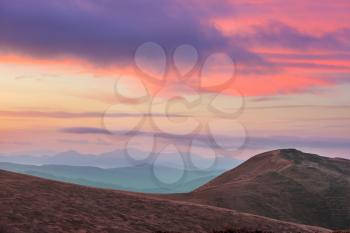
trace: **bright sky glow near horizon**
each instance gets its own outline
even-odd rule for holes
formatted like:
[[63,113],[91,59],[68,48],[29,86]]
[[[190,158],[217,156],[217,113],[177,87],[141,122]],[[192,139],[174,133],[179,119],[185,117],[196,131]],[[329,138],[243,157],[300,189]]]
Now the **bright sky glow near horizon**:
[[[70,150],[96,154],[117,149],[120,145],[101,130],[102,115],[110,106],[119,103],[115,92],[115,81],[121,76],[146,82],[146,78],[135,71],[133,57],[138,46],[145,42],[152,41],[162,46],[170,57],[178,46],[188,44],[197,49],[201,63],[212,53],[227,53],[235,62],[236,73],[232,88],[227,88],[218,103],[223,105],[237,101],[237,90],[245,97],[244,109],[237,119],[246,129],[247,143],[236,156],[240,159],[245,159],[257,153],[276,148],[294,148],[327,156],[350,158],[350,2],[346,0],[294,1],[254,0],[201,1],[197,0],[181,1],[156,1],[62,0],[1,0],[0,5],[0,154],[60,152]],[[138,116],[130,104],[117,109],[116,128],[121,131]],[[202,105],[192,110],[179,103],[171,106],[172,113],[196,116],[201,119],[214,117]],[[214,72],[208,72],[210,84],[214,85],[219,76],[217,69],[225,71],[225,67],[217,67]],[[123,87],[123,91],[132,95],[141,91],[138,86],[130,84]],[[216,94],[217,90],[200,90],[203,100]],[[217,125],[222,135],[234,138],[225,125]],[[150,95],[154,96],[161,87],[156,84],[147,87]],[[184,88],[175,88],[173,95],[191,95]],[[138,110],[147,114],[148,105],[139,104]],[[140,131],[148,133],[155,129],[146,124]],[[175,72],[171,67],[168,76],[172,80]],[[184,67],[189,61],[188,57],[180,62]],[[163,121],[160,113],[159,122]]]

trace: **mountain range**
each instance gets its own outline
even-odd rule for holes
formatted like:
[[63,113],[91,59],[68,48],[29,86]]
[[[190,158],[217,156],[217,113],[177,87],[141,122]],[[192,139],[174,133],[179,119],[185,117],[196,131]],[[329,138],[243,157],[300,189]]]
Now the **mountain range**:
[[[182,180],[175,185],[159,185],[154,175],[152,166],[148,164],[130,167],[112,168],[104,168],[85,166],[51,165],[27,165],[3,162],[0,162],[0,169],[14,172],[36,176],[48,179],[95,187],[123,190],[128,191],[150,193],[180,193],[189,192],[199,187],[225,171],[221,170],[216,170],[203,172],[199,172],[194,170],[187,170]],[[161,171],[163,179],[172,180],[176,179],[178,174],[184,172],[176,168],[163,166],[161,167],[157,167],[157,171]]]
[[350,228],[350,160],[338,158],[329,158],[303,152],[293,149],[281,149],[260,154],[253,157],[237,167],[225,172],[189,193],[167,194],[147,194],[95,188],[55,181],[6,171],[0,171],[0,198],[1,202],[0,221],[0,233],[16,232],[20,233],[49,232],[136,232],[251,232],[294,233],[301,232],[326,233]]
[[[0,154],[0,162],[4,162],[21,164],[32,165],[57,165],[80,166],[87,166],[103,168],[110,168],[131,167],[136,165],[126,154],[125,150],[116,150],[98,154],[84,154],[71,150],[53,154],[39,154],[35,155],[27,154],[18,154],[12,155]],[[219,157],[218,155],[215,169],[220,170],[226,170],[231,169],[241,163],[242,161],[229,157]],[[167,154],[163,156],[161,154],[157,156],[162,156],[162,165],[169,167],[177,168],[179,165],[172,163],[173,157],[178,155],[176,154]],[[211,163],[211,159],[207,159],[203,156],[197,156],[197,163],[200,168],[202,164],[206,165]],[[132,154],[144,154],[144,152],[134,149]],[[152,160],[144,162],[152,165]]]

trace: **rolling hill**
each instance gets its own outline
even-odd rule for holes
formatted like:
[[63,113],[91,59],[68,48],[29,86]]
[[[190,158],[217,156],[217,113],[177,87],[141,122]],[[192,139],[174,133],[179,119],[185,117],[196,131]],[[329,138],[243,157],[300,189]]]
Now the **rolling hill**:
[[294,232],[317,233],[327,233],[332,231],[327,229],[280,221],[254,215],[241,213],[231,210],[192,203],[164,199],[149,195],[101,189],[94,188],[47,180],[35,177],[0,170],[0,233],[71,233],[95,233],[99,232],[114,233],[180,232],[194,232],[198,233],[229,228],[236,229],[258,230],[280,233]]
[[276,219],[311,225],[315,225],[333,229],[350,229],[350,160],[335,158],[329,158],[303,152],[293,149],[284,149],[263,153],[251,158],[236,168],[226,172],[199,188],[188,194],[167,196],[171,199],[183,200],[230,209],[270,217]]

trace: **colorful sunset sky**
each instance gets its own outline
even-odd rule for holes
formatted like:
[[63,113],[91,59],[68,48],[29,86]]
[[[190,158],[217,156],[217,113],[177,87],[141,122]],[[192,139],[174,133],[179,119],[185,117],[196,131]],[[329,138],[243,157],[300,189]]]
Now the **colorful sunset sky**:
[[[40,155],[73,150],[83,153],[92,153],[96,154],[119,149],[130,136],[122,134],[126,128],[142,115],[146,118],[155,118],[161,123],[167,116],[157,107],[150,113],[149,101],[137,102],[137,112],[133,101],[121,103],[120,96],[116,95],[116,80],[122,77],[132,80],[123,86],[121,91],[126,95],[138,94],[139,82],[146,86],[150,99],[154,98],[163,87],[163,83],[149,83],[147,77],[134,66],[138,47],[148,41],[163,47],[167,59],[172,61],[176,47],[190,44],[198,53],[198,64],[188,76],[200,74],[207,58],[216,53],[227,54],[233,61],[235,71],[234,82],[216,89],[193,89],[204,100],[194,109],[181,102],[175,102],[169,109],[174,118],[180,118],[217,119],[218,115],[207,109],[207,100],[220,94],[219,105],[241,104],[239,114],[231,116],[245,128],[244,136],[234,127],[230,131],[230,121],[217,122],[215,132],[223,141],[234,143],[244,137],[244,145],[230,154],[239,159],[245,159],[257,153],[278,148],[294,148],[331,157],[350,157],[350,1],[344,0],[287,0],[283,1],[271,0],[184,1],[144,0],[118,1],[107,0],[0,0],[0,154],[11,155],[19,154]],[[151,134],[178,145],[182,143],[183,138],[166,134],[150,124],[146,123],[135,130],[143,135],[146,143]],[[114,138],[105,126],[103,115],[113,106],[113,134],[118,136]],[[220,70],[231,69],[221,66],[208,73],[207,83],[215,85],[220,78]],[[169,83],[189,84],[184,81],[178,81],[176,70],[170,63],[166,66]],[[168,95],[192,97],[192,93],[185,88],[176,86]],[[184,66],[191,62],[185,55],[179,61]],[[150,56],[148,61],[155,66],[157,58]],[[205,150],[205,146],[198,145],[198,154]],[[177,130],[176,124],[169,129]]]

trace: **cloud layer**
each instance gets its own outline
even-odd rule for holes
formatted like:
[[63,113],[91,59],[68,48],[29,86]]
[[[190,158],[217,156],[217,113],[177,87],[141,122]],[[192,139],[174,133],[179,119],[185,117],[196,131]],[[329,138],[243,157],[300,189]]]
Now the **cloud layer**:
[[125,2],[104,0],[71,1],[67,0],[57,1],[34,0],[29,2],[21,0],[5,0],[0,2],[0,49],[10,52],[14,51],[35,56],[51,57],[64,56],[76,56],[99,64],[110,63],[124,64],[130,61],[137,46],[148,41],[153,41],[162,45],[168,49],[173,49],[177,46],[186,43],[195,45],[200,52],[205,53],[219,50],[223,50],[235,55],[237,59],[244,61],[258,60],[259,58],[245,49],[230,44],[229,38],[223,35],[222,32],[208,22],[209,14],[224,13],[230,9],[229,5],[218,7],[214,11],[210,11],[206,8],[194,8],[186,6],[182,1],[147,1],[143,0],[139,1],[134,0]]

